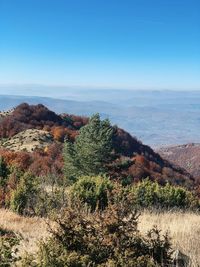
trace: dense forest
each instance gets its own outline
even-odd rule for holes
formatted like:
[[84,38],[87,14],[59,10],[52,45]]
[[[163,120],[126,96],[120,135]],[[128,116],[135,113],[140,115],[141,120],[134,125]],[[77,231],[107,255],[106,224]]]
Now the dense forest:
[[[155,226],[144,236],[140,234],[137,226],[139,211],[145,209],[167,210],[174,209],[198,211],[200,207],[198,182],[185,170],[165,160],[148,146],[143,144],[124,130],[110,124],[109,119],[101,120],[98,113],[89,118],[67,114],[59,115],[41,105],[32,106],[27,104],[21,104],[10,113],[0,119],[0,136],[1,140],[0,159],[0,207],[8,209],[27,217],[38,216],[49,220],[54,223],[55,227],[49,223],[50,238],[41,243],[36,254],[31,254],[21,257],[13,252],[21,240],[15,233],[10,233],[0,228],[0,262],[0,266],[40,266],[44,267],[63,266],[117,266],[121,267],[126,266],[165,266],[172,263],[172,257],[173,249],[168,235],[159,231]],[[32,151],[14,151],[5,146],[11,140],[15,140],[16,135],[31,129],[35,129],[48,132],[52,137],[53,142]]]

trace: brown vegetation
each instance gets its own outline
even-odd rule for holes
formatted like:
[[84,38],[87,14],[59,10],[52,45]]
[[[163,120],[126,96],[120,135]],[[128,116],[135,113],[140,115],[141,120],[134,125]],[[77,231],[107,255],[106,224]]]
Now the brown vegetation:
[[[148,231],[155,225],[164,232],[169,231],[170,236],[171,236],[174,249],[180,249],[184,253],[189,256],[192,262],[192,267],[196,267],[200,265],[200,257],[199,253],[200,241],[200,216],[197,214],[189,212],[167,212],[159,213],[144,211],[139,218],[139,223],[138,225],[139,229],[144,235]],[[28,218],[26,217],[20,216],[14,213],[4,209],[0,209],[0,227],[12,231],[22,234],[23,239],[20,244],[20,254],[22,254],[26,251],[31,252],[36,252],[39,239],[40,240],[49,237],[49,234],[47,230],[47,225],[44,220],[37,217]]]
[[146,211],[141,214],[141,216],[139,219],[139,229],[144,233],[148,231],[153,225],[157,225],[159,229],[164,231],[168,231],[172,241],[174,249],[178,249],[191,258],[191,267],[195,267],[200,266],[200,255],[199,251],[200,245],[200,215],[198,214],[187,212],[169,212],[157,213]]
[[[38,130],[44,130],[52,134],[55,143],[48,148],[45,145],[39,144],[33,147],[30,147],[29,151],[39,148],[30,155],[24,152],[19,153],[7,151],[3,149],[0,150],[0,155],[4,156],[8,164],[15,164],[32,172],[36,175],[41,175],[46,174],[52,171],[52,168],[55,174],[61,174],[62,158],[62,144],[65,139],[67,139],[73,142],[78,134],[80,128],[88,123],[88,118],[66,114],[58,115],[51,111],[43,105],[35,105],[21,104],[8,116],[7,116],[0,121],[0,138],[8,138],[13,137],[8,141],[3,141],[4,143],[9,142],[13,142],[14,135],[18,134],[29,129]],[[137,181],[147,177],[160,183],[163,184],[167,181],[174,184],[185,185],[189,187],[193,186],[194,181],[191,175],[183,169],[175,166],[162,158],[159,154],[155,153],[150,147],[143,144],[124,130],[114,126],[113,145],[114,153],[113,162],[110,166],[109,175],[114,179],[122,179],[125,177],[129,176],[132,181]],[[16,146],[20,146],[20,141],[19,144],[15,144]],[[124,164],[126,160],[129,164]],[[51,155],[52,152],[54,156]]]
[[159,149],[158,152],[162,157],[171,162],[178,165],[183,168],[184,168],[190,173],[194,176],[197,181],[200,181],[200,159],[199,161],[200,155],[200,144],[190,144],[183,145],[168,147]]

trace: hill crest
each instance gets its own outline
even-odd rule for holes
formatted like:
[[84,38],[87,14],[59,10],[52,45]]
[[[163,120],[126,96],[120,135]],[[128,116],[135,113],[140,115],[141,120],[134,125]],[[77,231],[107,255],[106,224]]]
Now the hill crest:
[[[12,149],[13,138],[17,140],[24,137],[28,138],[27,133],[29,135],[35,131],[39,135],[37,140],[41,139],[42,134],[49,134],[48,142],[43,144],[38,144],[31,148],[25,149],[28,151],[36,150],[35,155],[42,152],[37,152],[37,149],[44,149],[47,143],[54,145],[54,151],[56,146],[61,146],[66,137],[72,142],[73,142],[81,127],[88,123],[88,118],[84,117],[67,114],[58,115],[43,105],[30,105],[23,103],[15,108],[11,115],[5,117],[0,120],[0,137],[5,145],[7,138],[10,143],[10,148]],[[186,171],[182,168],[176,166],[161,157],[161,156],[148,146],[143,144],[124,130],[114,126],[115,130],[115,133],[113,137],[113,148],[116,155],[116,159],[113,163],[110,175],[116,179],[121,179],[130,176],[133,181],[137,181],[147,177],[153,180],[157,180],[161,184],[168,182],[182,185],[186,184],[190,187],[194,182],[193,177]],[[20,150],[20,143],[16,144],[15,141],[13,144],[16,150]],[[28,147],[22,143],[23,149]],[[60,147],[56,154],[61,153]],[[124,165],[124,159],[128,163]],[[1,149],[6,149],[3,145]],[[7,146],[9,149],[9,142]],[[44,150],[42,153],[46,153]],[[48,156],[51,157],[50,153]]]

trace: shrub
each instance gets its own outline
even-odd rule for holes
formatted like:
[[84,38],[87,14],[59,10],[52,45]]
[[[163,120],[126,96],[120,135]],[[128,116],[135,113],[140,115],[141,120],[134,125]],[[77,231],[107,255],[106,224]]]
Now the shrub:
[[20,237],[18,236],[13,232],[5,230],[1,228],[0,229],[0,266],[3,267],[10,267],[19,259],[16,255],[17,251],[18,251],[16,247],[19,243],[20,239]]
[[141,207],[148,207],[165,208],[169,209],[170,208],[174,208],[189,209],[187,208],[195,209],[199,209],[200,205],[199,204],[199,199],[191,192],[184,188],[179,186],[175,186],[168,184],[164,186],[159,185],[157,182],[153,182],[148,179],[146,179],[136,184],[130,188],[130,193],[132,194],[136,204],[137,205]]
[[59,213],[60,209],[64,207],[65,205],[67,194],[66,195],[67,190],[66,185],[62,184],[62,180],[58,177],[52,174],[53,175],[43,176],[45,177],[40,177],[39,181],[40,185],[40,189],[38,190],[37,195],[35,206],[35,211],[36,215],[37,215],[45,217],[55,213]]
[[112,183],[108,178],[104,177],[96,176],[92,177],[88,176],[83,176],[72,186],[70,191],[73,198],[77,198],[82,202],[87,204],[93,211],[96,209],[97,205],[99,209],[103,209],[107,206],[108,202],[108,198],[109,192],[111,192],[113,188],[113,184]]
[[64,186],[58,185],[60,183],[59,178],[53,175],[46,176],[42,177],[36,177],[29,173],[25,173],[21,178],[15,189],[11,191],[10,199],[8,205],[11,210],[20,214],[27,215],[47,216],[56,211],[57,213],[65,204],[65,192],[66,188]]
[[35,203],[37,202],[37,198],[39,190],[38,182],[36,178],[36,177],[29,173],[25,173],[21,178],[18,185],[17,185],[16,189],[11,192],[10,205],[11,210],[12,210],[20,214],[35,214]]
[[42,242],[37,255],[31,255],[23,262],[24,266],[53,267],[57,266],[62,267],[66,266],[73,267],[75,266],[80,267],[89,266],[98,267],[109,267],[113,266],[124,267],[145,267],[166,266],[171,258],[171,247],[169,238],[166,234],[164,238],[156,228],[152,229],[146,236],[142,236],[137,229],[137,225],[138,215],[136,211],[132,209],[127,201],[116,204],[109,204],[105,210],[101,211],[96,211],[92,213],[86,210],[84,206],[79,203],[75,202],[67,207],[55,220],[57,227],[51,230],[51,238],[46,242]]

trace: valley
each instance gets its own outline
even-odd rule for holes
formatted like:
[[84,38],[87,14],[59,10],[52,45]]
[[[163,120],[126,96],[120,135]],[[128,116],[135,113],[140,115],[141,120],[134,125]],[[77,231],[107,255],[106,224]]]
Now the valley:
[[[190,143],[200,143],[200,120],[199,116],[200,108],[200,93],[197,91],[186,92],[188,91],[159,91],[115,90],[80,89],[74,88],[54,88],[57,93],[47,93],[53,89],[50,87],[35,87],[33,86],[28,89],[29,96],[25,96],[26,89],[21,90],[21,95],[1,95],[1,89],[3,93],[5,89],[0,87],[0,110],[7,110],[16,106],[24,102],[31,104],[41,103],[57,113],[63,113],[74,114],[82,116],[90,116],[98,111],[103,118],[109,118],[112,123],[115,124],[129,132],[145,143],[156,149],[163,146],[180,145]],[[14,87],[12,90],[7,88],[8,93],[15,92]],[[33,95],[39,95],[37,98]]]

